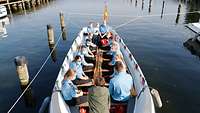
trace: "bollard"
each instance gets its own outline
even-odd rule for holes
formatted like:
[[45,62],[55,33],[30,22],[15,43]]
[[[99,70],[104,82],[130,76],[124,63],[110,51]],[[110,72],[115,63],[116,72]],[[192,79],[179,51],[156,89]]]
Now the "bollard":
[[51,25],[47,25],[47,30],[48,38],[49,46],[52,45],[56,44],[55,43],[54,38],[54,34],[53,27]]
[[64,40],[66,40],[66,33],[67,35],[66,31],[64,19],[64,15],[61,11],[60,13],[60,23],[62,34],[63,41]]
[[15,60],[14,60],[16,67],[16,71],[19,77],[21,85],[23,86],[28,84],[29,82],[29,75],[28,71],[26,58],[23,56],[19,56],[15,57]]

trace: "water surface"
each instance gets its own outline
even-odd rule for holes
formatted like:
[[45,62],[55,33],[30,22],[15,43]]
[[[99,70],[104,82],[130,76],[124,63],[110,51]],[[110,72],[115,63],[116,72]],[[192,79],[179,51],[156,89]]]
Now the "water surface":
[[[185,24],[193,22],[198,22],[200,17],[200,13],[182,14],[182,13],[200,10],[200,3],[198,0],[194,0],[190,2],[179,2],[176,0],[166,0],[162,16],[161,16],[163,0],[152,0],[152,3],[148,0],[122,0],[110,0],[109,3],[110,19],[109,24],[114,27],[116,27],[133,19],[138,19],[130,23],[117,29],[116,30],[123,39],[140,65],[143,72],[149,85],[159,90],[163,103],[163,107],[155,110],[159,113],[199,113],[200,99],[199,92],[200,94],[200,81],[200,63],[199,58],[191,54],[183,45],[184,42],[195,35],[195,34],[185,27]],[[51,92],[60,67],[69,48],[73,40],[82,27],[87,25],[90,21],[102,22],[102,15],[104,4],[103,0],[58,0],[49,3],[49,4],[35,10],[28,10],[25,12],[14,13],[9,17],[10,24],[6,25],[7,35],[9,36],[0,38],[0,93],[0,113],[7,112],[11,106],[21,93],[23,91],[20,87],[18,78],[16,74],[14,62],[14,57],[21,55],[25,56],[28,60],[28,66],[31,80],[33,78],[47,57],[50,51],[48,46],[46,28],[46,24],[53,24],[57,41],[60,33],[59,18],[59,13],[60,11],[64,12],[66,25],[67,25],[67,41],[60,40],[56,50],[56,62],[50,59],[31,86],[28,93],[22,98],[12,111],[14,113],[20,113],[24,112],[33,113],[37,112],[44,98],[51,95]],[[181,4],[180,15],[178,13],[178,7],[179,3]]]

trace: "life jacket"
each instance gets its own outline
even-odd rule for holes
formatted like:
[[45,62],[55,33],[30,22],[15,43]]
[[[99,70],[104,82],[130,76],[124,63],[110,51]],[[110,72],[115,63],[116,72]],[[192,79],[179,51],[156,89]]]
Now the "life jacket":
[[101,42],[102,46],[107,46],[109,43],[108,39],[104,39],[106,38],[102,39],[101,38]]

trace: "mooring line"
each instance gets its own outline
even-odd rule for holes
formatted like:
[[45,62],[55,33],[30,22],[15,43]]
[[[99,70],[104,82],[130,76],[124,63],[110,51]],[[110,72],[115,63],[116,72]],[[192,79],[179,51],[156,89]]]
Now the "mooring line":
[[122,24],[118,25],[115,27],[114,28],[115,30],[124,26],[126,26],[126,25],[131,23],[141,18],[142,17],[138,17],[134,19],[132,19]]
[[62,31],[58,39],[58,40],[55,45],[51,52],[50,53],[47,57],[46,59],[38,71],[34,77],[28,85],[21,94],[15,102],[8,111],[7,113],[10,113],[11,111],[19,101],[28,89],[37,77],[47,62],[50,57],[51,57],[51,55],[55,49],[59,42],[62,36],[63,32]]

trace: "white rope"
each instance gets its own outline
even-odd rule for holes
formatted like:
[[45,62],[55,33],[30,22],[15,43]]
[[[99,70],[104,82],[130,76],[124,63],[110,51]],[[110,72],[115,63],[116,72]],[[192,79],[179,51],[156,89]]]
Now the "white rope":
[[11,111],[22,97],[31,85],[33,82],[37,77],[47,62],[54,50],[58,44],[58,43],[60,40],[62,36],[63,32],[62,32],[59,37],[57,42],[56,43],[54,47],[50,53],[47,57],[46,59],[38,71],[34,77],[25,89],[15,102],[12,106],[8,111],[7,113],[10,113]]
[[[146,17],[151,17],[162,16],[160,15],[148,15],[144,16],[138,16],[134,19],[130,20],[129,21],[122,24],[116,26],[114,29],[117,29],[131,23],[139,19],[139,18]],[[180,15],[187,14],[196,13],[200,13],[200,11],[195,11],[191,12],[183,13],[178,13]],[[176,13],[167,13],[169,14],[165,14],[163,15],[169,16],[174,14]],[[177,15],[177,13],[175,14]]]
[[115,27],[114,28],[115,30],[126,25],[131,23],[141,18],[142,17],[138,17],[134,19],[132,19],[126,22]]

